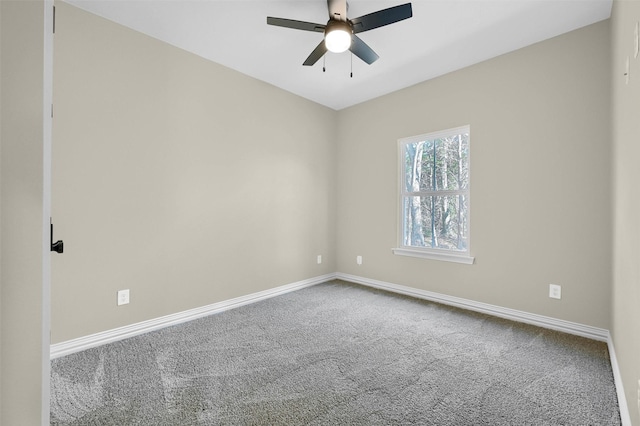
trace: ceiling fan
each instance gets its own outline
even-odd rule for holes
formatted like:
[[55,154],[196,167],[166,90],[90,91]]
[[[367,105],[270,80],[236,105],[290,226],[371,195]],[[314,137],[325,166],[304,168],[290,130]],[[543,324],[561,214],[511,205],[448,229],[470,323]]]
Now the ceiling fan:
[[358,57],[368,64],[375,62],[379,57],[366,43],[359,38],[356,34],[394,23],[412,17],[412,11],[411,2],[375,12],[352,19],[347,19],[347,0],[327,0],[329,15],[326,25],[282,18],[267,17],[267,24],[277,26],[307,31],[324,32],[324,40],[315,48],[304,62],[304,66],[312,66],[328,51],[339,53],[349,50]]

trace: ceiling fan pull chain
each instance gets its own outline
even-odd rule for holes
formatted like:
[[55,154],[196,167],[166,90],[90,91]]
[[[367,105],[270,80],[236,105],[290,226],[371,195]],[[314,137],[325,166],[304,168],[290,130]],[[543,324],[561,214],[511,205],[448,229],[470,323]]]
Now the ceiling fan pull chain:
[[350,78],[353,78],[353,54],[352,52],[350,56],[351,58],[351,65]]
[[323,55],[323,73],[326,72],[326,55],[327,54]]

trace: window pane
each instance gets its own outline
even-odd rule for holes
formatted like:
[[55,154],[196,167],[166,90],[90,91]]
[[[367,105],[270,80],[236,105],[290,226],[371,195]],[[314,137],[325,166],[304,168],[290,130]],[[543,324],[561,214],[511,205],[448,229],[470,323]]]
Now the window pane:
[[404,168],[405,188],[408,192],[467,189],[468,185],[469,175],[468,167],[469,135],[465,133],[444,138],[406,144],[404,150]]
[[467,251],[468,223],[468,197],[464,195],[445,196],[404,197],[404,229],[403,238],[405,246],[436,248],[458,251]]

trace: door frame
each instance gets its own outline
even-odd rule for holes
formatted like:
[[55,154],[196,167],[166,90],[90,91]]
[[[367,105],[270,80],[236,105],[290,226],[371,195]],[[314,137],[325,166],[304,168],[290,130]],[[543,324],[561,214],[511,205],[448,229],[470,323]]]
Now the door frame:
[[55,14],[54,9],[54,0],[43,0],[44,14],[43,75],[43,161],[42,240],[42,321],[41,328],[42,332],[41,341],[42,346],[41,411],[42,426],[50,425],[50,344],[51,314],[51,239],[50,230],[51,210],[52,138],[53,114],[53,59]]

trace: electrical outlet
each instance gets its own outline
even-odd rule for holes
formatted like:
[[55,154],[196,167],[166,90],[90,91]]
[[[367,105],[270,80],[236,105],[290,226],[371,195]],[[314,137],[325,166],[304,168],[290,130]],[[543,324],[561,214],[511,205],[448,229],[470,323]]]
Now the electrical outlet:
[[322,262],[322,255],[317,255],[317,264],[321,264]]
[[129,289],[125,289],[127,290],[121,290],[117,292],[117,304],[118,306],[126,304],[129,304],[130,300]]
[[549,287],[549,297],[552,298],[557,299],[561,299],[561,287],[560,285],[550,284]]
[[356,261],[356,262],[358,265],[362,265],[362,256],[357,256]]
[[625,66],[625,70],[624,74],[625,78],[625,84],[629,85],[630,71],[629,56],[627,56],[626,59]]

